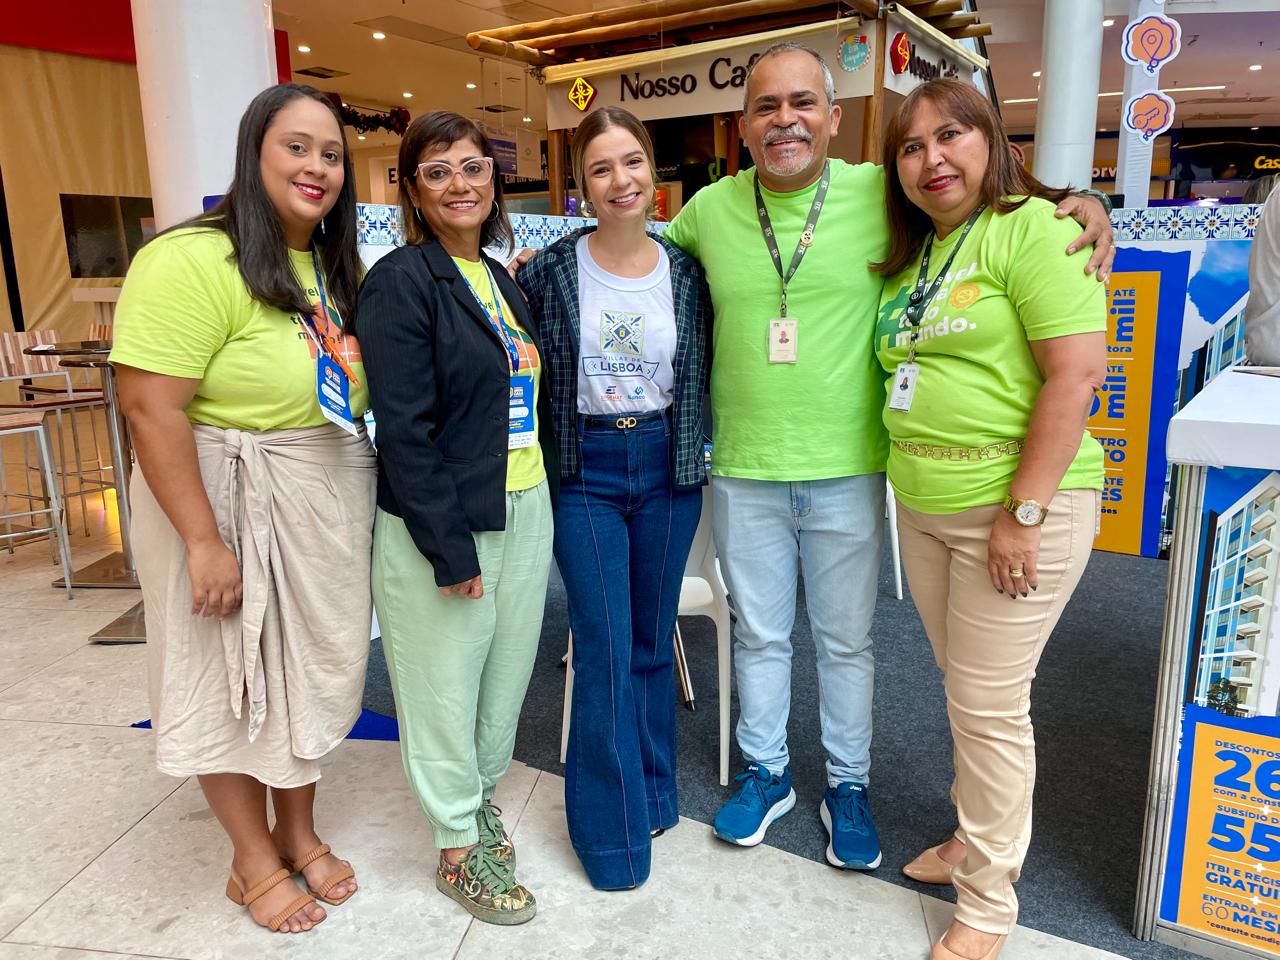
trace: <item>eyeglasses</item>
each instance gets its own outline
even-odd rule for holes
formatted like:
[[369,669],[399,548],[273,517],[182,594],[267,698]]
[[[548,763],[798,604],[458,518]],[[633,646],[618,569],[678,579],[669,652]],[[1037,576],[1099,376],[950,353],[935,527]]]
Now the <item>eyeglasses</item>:
[[470,158],[457,167],[445,161],[431,161],[420,164],[417,169],[418,179],[423,186],[434,191],[442,191],[452,183],[455,174],[460,174],[467,185],[474,187],[480,187],[491,182],[494,174],[494,161],[489,157]]

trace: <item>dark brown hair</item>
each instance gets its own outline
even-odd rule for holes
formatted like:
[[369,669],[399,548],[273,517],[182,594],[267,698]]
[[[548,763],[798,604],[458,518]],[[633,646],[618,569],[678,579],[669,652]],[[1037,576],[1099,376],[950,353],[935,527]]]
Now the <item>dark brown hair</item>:
[[889,253],[884,260],[870,264],[872,270],[891,276],[905,269],[914,259],[933,227],[930,217],[907,198],[897,171],[898,156],[921,102],[928,101],[943,116],[982,133],[988,141],[989,155],[981,191],[981,201],[998,213],[1008,213],[1019,208],[1031,197],[1039,197],[1057,203],[1069,195],[1071,190],[1050,188],[1032,176],[1014,160],[1002,122],[992,103],[971,85],[954,79],[940,78],[923,84],[908,95],[888,124],[884,141],[883,163],[887,179],[886,206],[891,238]]
[[656,188],[658,181],[657,169],[651,137],[642,122],[630,112],[618,106],[605,106],[589,113],[573,133],[570,155],[572,175],[583,202],[589,202],[585,182],[585,155],[588,145],[596,138],[611,128],[620,127],[633,135],[645,153],[655,188],[655,195],[650,198],[649,215],[656,213]]
[[507,247],[514,246],[514,236],[507,216],[502,175],[491,141],[476,123],[458,114],[448,111],[433,111],[413,119],[403,135],[398,156],[399,203],[407,244],[419,244],[432,235],[413,203],[408,187],[416,178],[418,165],[424,152],[433,148],[449,146],[463,140],[471,140],[478,146],[482,154],[493,162],[493,207],[482,225],[480,241],[481,248],[500,243]]

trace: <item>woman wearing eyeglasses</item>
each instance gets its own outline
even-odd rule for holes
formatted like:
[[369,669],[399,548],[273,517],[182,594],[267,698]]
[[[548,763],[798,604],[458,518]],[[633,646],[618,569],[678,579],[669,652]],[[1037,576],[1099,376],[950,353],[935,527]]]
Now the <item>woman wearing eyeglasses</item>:
[[372,267],[359,293],[360,335],[378,429],[379,476],[371,583],[399,720],[403,764],[440,849],[436,886],[482,921],[507,925],[527,922],[537,910],[534,898],[514,877],[515,851],[491,798],[512,757],[517,721],[535,660],[553,541],[547,476],[555,476],[553,448],[542,445],[551,418],[540,380],[540,356],[523,297],[501,264],[482,253],[482,247],[511,237],[491,143],[473,121],[439,110],[411,122],[399,148],[399,195],[407,242]]

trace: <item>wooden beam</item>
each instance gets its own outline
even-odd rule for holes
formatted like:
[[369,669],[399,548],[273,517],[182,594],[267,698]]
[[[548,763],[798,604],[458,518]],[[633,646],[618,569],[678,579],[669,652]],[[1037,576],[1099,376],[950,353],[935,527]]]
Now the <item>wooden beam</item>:
[[961,29],[948,32],[952,39],[959,39],[990,36],[993,31],[993,26],[989,23],[978,23]]
[[[831,0],[737,0],[731,4],[708,7],[678,15],[663,17],[654,17],[622,23],[526,38],[524,45],[537,50],[559,49],[570,46],[605,44],[640,36],[664,35],[690,27],[736,20],[747,17],[787,13],[801,9],[831,6]],[[644,6],[628,8],[634,11],[645,10]]]
[[565,131],[562,129],[548,130],[548,183],[550,198],[550,213],[554,216],[563,216],[565,212]]
[[[483,35],[493,39],[510,41],[530,39],[633,22],[640,16],[647,20],[658,19],[695,11],[730,6],[739,0],[650,0],[640,5],[621,6],[577,15],[573,15],[482,31]],[[877,0],[827,0],[828,3],[842,4],[871,19],[879,16],[879,6]],[[790,9],[796,9],[800,4],[790,4]]]
[[[674,33],[663,32],[664,46],[677,56],[680,52],[682,43],[697,43],[715,40],[720,40],[813,23],[813,11],[800,11],[791,14],[752,18],[688,28]],[[654,50],[656,46],[648,36],[639,36],[611,43],[560,47],[554,53],[562,63],[570,63],[579,57],[591,60],[620,55]]]
[[883,159],[882,126],[883,128],[885,103],[884,80],[885,64],[888,41],[886,19],[878,19],[875,26],[875,59],[873,76],[874,84],[873,94],[865,100],[863,120],[862,161],[879,164]]
[[979,16],[977,13],[962,13],[929,20],[930,25],[944,32],[976,24]]
[[908,2],[907,5],[914,14],[923,18],[938,16],[954,13],[963,10],[963,0],[916,0],[916,2]]
[[554,65],[561,62],[553,57],[523,45],[494,39],[481,33],[472,33],[467,36],[467,42],[474,50],[496,57],[514,60],[536,66]]

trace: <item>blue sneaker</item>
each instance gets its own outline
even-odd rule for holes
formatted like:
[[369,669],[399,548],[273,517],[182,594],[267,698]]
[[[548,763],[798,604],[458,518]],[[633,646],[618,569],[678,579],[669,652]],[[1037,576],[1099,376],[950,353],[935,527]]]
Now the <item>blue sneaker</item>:
[[836,787],[825,790],[820,808],[820,818],[830,837],[826,855],[829,864],[845,869],[872,870],[880,866],[882,855],[878,835],[871,816],[867,786],[852,782],[842,782]]
[[759,764],[751,763],[734,780],[742,785],[736,794],[722,806],[716,816],[713,827],[715,836],[727,842],[743,846],[755,846],[761,842],[769,825],[790,811],[795,805],[796,798],[788,768],[776,776]]

